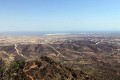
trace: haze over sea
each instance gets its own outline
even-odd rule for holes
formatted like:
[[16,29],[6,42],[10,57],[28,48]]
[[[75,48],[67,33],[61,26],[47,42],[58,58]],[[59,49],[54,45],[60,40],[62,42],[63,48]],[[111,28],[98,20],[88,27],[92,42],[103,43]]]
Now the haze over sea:
[[92,35],[96,34],[103,35],[120,35],[120,32],[119,31],[115,32],[117,31],[85,31],[87,32],[83,31],[43,31],[45,32],[41,31],[33,31],[35,32],[31,31],[33,32],[0,32],[1,37],[2,36],[6,35],[4,36],[38,36],[51,35],[73,35],[71,34],[78,35]]

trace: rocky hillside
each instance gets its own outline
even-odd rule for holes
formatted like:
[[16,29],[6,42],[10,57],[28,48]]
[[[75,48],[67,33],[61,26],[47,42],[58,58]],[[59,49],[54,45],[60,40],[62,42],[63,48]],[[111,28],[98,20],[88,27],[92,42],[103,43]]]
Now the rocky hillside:
[[0,62],[0,79],[3,80],[95,80],[95,79],[81,71],[77,71],[70,68],[71,67],[66,67],[57,62],[56,62],[50,58],[49,57],[42,56],[39,60],[31,61],[26,61],[22,60],[10,62],[12,63],[7,67],[5,67],[4,63],[1,59]]

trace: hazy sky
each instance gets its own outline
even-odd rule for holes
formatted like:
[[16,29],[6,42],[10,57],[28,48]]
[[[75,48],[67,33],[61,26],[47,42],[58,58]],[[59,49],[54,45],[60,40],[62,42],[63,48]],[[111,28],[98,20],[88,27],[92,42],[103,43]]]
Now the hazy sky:
[[0,32],[15,31],[120,31],[120,0],[0,0]]

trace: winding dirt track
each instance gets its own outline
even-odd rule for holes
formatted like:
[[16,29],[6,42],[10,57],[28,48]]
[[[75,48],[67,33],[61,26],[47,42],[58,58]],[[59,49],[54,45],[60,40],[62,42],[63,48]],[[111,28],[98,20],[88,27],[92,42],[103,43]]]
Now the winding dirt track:
[[15,49],[17,54],[25,58],[26,59],[28,58],[26,57],[22,54],[20,54],[18,48],[17,50],[17,46],[18,45],[14,44],[14,49]]
[[60,56],[60,55],[65,58],[66,57],[62,54],[52,46],[45,44],[43,44],[51,48],[57,53],[59,53],[55,56]]

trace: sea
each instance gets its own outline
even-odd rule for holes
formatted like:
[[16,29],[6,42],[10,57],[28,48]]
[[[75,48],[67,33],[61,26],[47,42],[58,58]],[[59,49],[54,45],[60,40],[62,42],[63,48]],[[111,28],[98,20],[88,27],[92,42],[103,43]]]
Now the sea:
[[117,36],[115,35],[120,36],[120,31],[22,31],[20,32],[14,31],[10,32],[0,32],[0,36],[28,36],[26,35],[31,36],[39,36],[52,35],[108,35],[115,36]]

